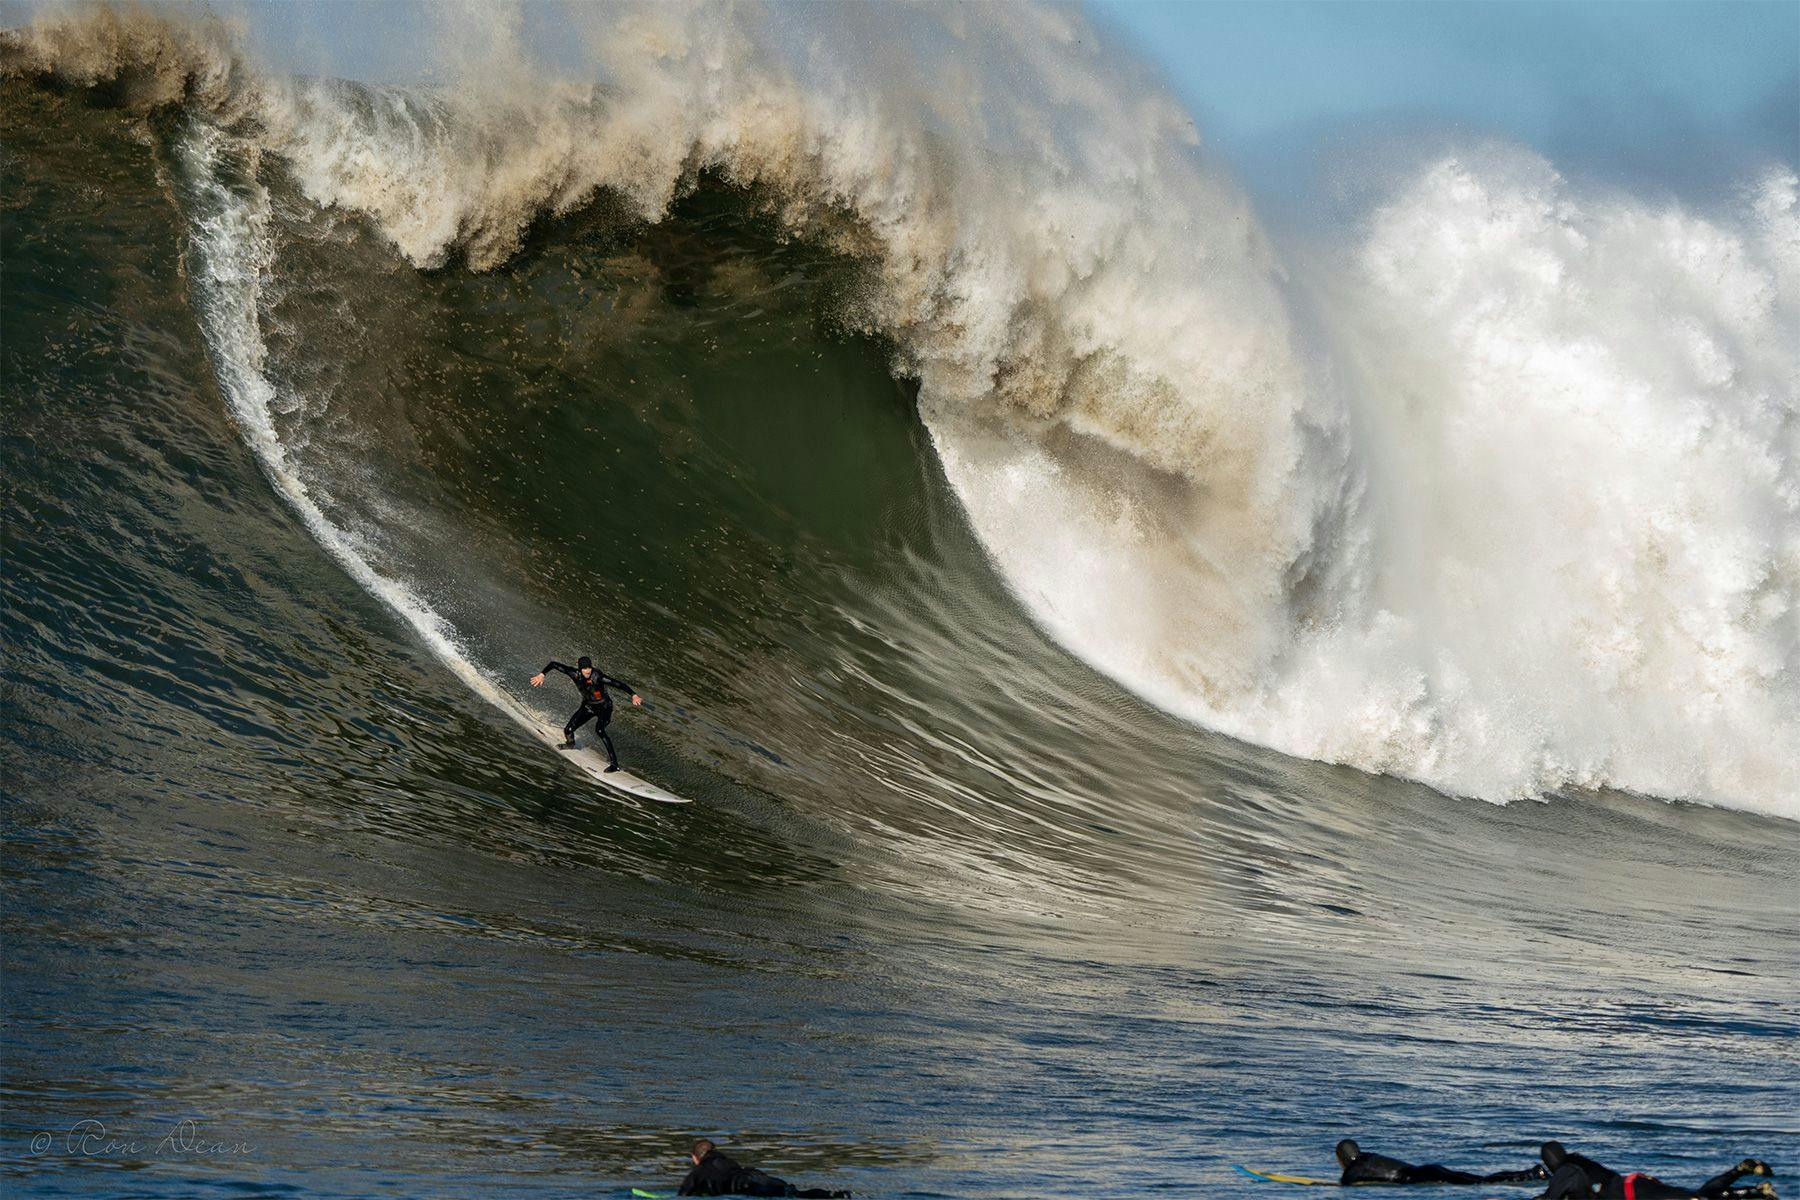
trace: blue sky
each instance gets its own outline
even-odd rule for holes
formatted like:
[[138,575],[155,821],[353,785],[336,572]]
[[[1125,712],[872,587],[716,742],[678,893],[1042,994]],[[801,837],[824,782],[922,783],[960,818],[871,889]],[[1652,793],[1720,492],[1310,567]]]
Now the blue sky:
[[1727,190],[1762,162],[1800,160],[1800,3],[1534,2],[1420,3],[1097,0],[1088,6],[1096,21],[1154,63],[1192,112],[1203,135],[1261,192],[1302,186],[1300,177],[1346,141],[1399,134],[1498,135],[1535,147],[1566,170],[1693,194]]

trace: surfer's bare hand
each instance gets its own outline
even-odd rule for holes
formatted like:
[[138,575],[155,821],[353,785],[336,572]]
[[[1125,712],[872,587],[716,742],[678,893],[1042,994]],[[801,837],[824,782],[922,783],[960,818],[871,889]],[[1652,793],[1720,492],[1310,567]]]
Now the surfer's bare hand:
[[631,696],[631,700],[634,706],[641,706],[642,702],[642,696],[635,693]]
[[534,688],[542,685],[545,680],[545,675],[541,672],[530,678],[530,683]]

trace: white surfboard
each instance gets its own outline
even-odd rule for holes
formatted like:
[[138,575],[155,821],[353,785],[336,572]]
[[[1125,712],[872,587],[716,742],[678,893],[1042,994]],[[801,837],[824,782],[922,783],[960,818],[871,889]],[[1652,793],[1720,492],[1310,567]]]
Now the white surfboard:
[[601,775],[601,782],[607,786],[616,788],[637,797],[665,804],[683,805],[693,803],[688,799],[674,794],[654,784],[621,770]]
[[[463,674],[477,692],[534,734],[558,755],[600,783],[618,792],[659,803],[687,804],[692,802],[624,770],[606,772],[607,760],[594,746],[583,744],[572,750],[561,750],[561,730],[545,723],[535,712],[471,668]],[[591,737],[591,726],[584,733]]]
[[[558,749],[559,755],[567,759],[605,786],[644,799],[667,804],[687,804],[692,802],[656,785],[633,775],[623,769],[610,772],[606,771],[607,759],[595,749],[584,745],[571,750]],[[552,745],[560,747],[560,738],[552,734]]]

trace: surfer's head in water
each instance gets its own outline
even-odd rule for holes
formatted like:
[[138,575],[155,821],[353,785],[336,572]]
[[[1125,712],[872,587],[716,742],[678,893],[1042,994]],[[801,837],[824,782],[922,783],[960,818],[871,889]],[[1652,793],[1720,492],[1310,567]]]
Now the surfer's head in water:
[[593,667],[593,661],[591,657],[586,655],[582,655],[578,659],[577,667],[584,674],[591,674]]
[[1335,1150],[1336,1157],[1341,1167],[1347,1168],[1360,1154],[1360,1148],[1354,1140],[1344,1139],[1337,1143]]
[[693,1142],[690,1153],[690,1159],[697,1164],[716,1148],[715,1144],[710,1140],[705,1138],[698,1138]]

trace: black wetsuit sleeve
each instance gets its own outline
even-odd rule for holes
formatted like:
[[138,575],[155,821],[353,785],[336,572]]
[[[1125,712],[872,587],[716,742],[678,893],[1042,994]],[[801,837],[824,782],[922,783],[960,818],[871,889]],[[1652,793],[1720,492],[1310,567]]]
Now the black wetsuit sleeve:
[[1606,1180],[1621,1177],[1618,1172],[1588,1157],[1578,1154],[1569,1154],[1564,1162],[1577,1166],[1582,1171],[1589,1184],[1596,1187],[1601,1186]]
[[1380,1183],[1389,1184],[1405,1182],[1405,1173],[1411,1169],[1409,1164],[1379,1154],[1365,1153],[1355,1158],[1345,1169],[1340,1180],[1341,1185],[1348,1186],[1363,1183]]
[[740,1169],[738,1164],[732,1159],[715,1149],[702,1158],[682,1181],[678,1194],[684,1196],[715,1196],[731,1194],[733,1190],[732,1181]]
[[579,673],[573,668],[553,660],[545,664],[542,674],[559,673],[574,679]]
[[1565,1160],[1551,1175],[1546,1190],[1532,1200],[1586,1200],[1594,1194],[1594,1188],[1587,1174],[1574,1162]]
[[1711,1178],[1699,1185],[1695,1190],[1696,1195],[1706,1197],[1722,1195],[1745,1173],[1739,1165],[1733,1167],[1722,1173]]
[[623,680],[603,674],[601,674],[600,679],[602,683],[625,689],[628,694],[637,694],[637,690],[634,686]]
[[1478,1182],[1487,1183],[1527,1183],[1547,1180],[1548,1174],[1541,1165],[1530,1168],[1496,1172],[1481,1177]]

